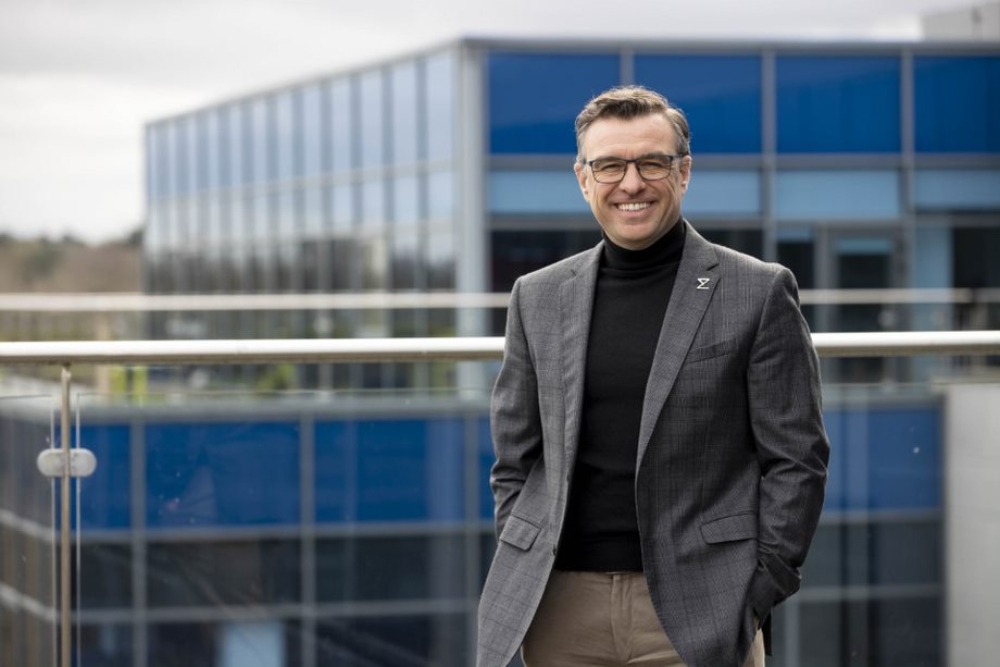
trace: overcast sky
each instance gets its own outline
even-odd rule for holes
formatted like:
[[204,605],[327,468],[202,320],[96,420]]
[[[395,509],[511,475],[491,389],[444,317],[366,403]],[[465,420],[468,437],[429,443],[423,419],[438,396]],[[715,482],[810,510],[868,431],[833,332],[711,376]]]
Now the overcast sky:
[[919,40],[921,14],[978,4],[976,0],[621,0],[223,0],[0,0],[0,231],[25,236],[72,234],[93,242],[119,237],[138,227],[144,216],[142,150],[143,123],[242,93],[432,46],[457,36],[633,37],[670,39]]

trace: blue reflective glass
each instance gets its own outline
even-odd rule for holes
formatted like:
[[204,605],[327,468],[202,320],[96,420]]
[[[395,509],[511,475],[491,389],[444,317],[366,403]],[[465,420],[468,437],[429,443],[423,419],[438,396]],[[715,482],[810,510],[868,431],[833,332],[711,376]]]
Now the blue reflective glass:
[[296,175],[296,155],[298,151],[298,124],[296,116],[297,103],[295,90],[287,90],[276,95],[273,102],[274,107],[275,161],[275,174],[279,180],[289,179]]
[[362,224],[366,226],[378,225],[383,223],[386,219],[385,182],[380,178],[363,182],[362,187]]
[[81,524],[84,529],[126,529],[131,526],[130,467],[130,448],[129,427],[125,425],[91,425],[80,427],[81,446],[93,452],[99,463],[93,475],[85,480],[81,488],[80,501]]
[[941,435],[942,429],[940,408],[926,407],[851,409],[826,409],[825,423],[831,445],[831,455],[825,507],[826,512],[876,509],[887,510],[915,510],[938,509],[941,505],[941,472],[942,466]]
[[490,424],[488,419],[482,419],[477,426],[477,440],[479,492],[479,518],[485,520],[492,520],[494,516],[494,499],[489,482],[491,469],[496,459],[490,431]]
[[222,140],[220,131],[222,115],[220,109],[213,109],[205,114],[204,120],[205,164],[206,173],[205,174],[204,189],[208,191],[217,190],[220,185],[221,162],[220,161]]
[[582,196],[578,182],[572,169],[568,167],[557,171],[494,171],[489,174],[488,183],[488,212],[499,214],[581,214],[590,211],[587,203]]
[[542,55],[494,52],[488,58],[488,107],[490,152],[494,154],[576,154],[574,125],[576,115],[592,97],[620,82],[620,58],[616,55]]
[[384,81],[383,73],[380,69],[363,74],[360,81],[360,114],[361,166],[367,168],[385,165],[385,158]]
[[915,183],[913,193],[915,207],[919,210],[941,210],[996,211],[1000,210],[1000,169],[917,169],[915,176]]
[[778,221],[796,221],[897,220],[900,216],[900,179],[897,170],[810,170],[792,171],[778,171],[775,178],[775,211]]
[[281,524],[297,523],[300,516],[300,464],[299,429],[296,423],[244,423],[147,424],[144,433],[146,464],[146,521],[149,528]]
[[464,516],[464,422],[458,419],[413,419],[415,420],[332,422],[317,423],[315,433],[315,474],[316,520],[321,523],[334,522],[461,521]]
[[354,129],[353,92],[354,88],[350,79],[342,79],[332,83],[330,91],[330,150],[331,170],[336,173],[346,172],[353,168],[355,163],[353,147]]
[[252,182],[258,184],[266,182],[270,175],[269,152],[269,145],[272,134],[272,126],[270,120],[270,106],[268,98],[258,98],[251,101],[250,105],[251,131],[251,152]]
[[914,59],[915,147],[917,151],[935,153],[1000,153],[1000,56],[965,56],[961,57],[918,57]]
[[421,218],[421,214],[419,197],[418,178],[414,175],[396,177],[393,183],[393,218],[396,223],[403,224],[413,224]]
[[664,95],[687,116],[692,132],[692,153],[755,153],[761,151],[761,62],[758,56],[656,56],[636,56],[634,66],[636,83],[649,87]]
[[451,51],[429,57],[425,63],[425,83],[426,89],[423,98],[425,106],[424,115],[426,125],[426,157],[430,160],[448,160],[453,159],[456,105],[455,84],[455,59]]
[[758,217],[761,212],[761,190],[760,175],[758,171],[708,171],[695,169],[683,202],[683,211],[689,215]]
[[311,183],[306,185],[302,193],[303,203],[303,230],[309,234],[314,235],[324,229],[325,215],[323,199],[323,190],[321,185],[316,183]]
[[243,127],[243,116],[242,107],[233,104],[226,109],[226,121],[225,142],[226,146],[225,163],[223,174],[223,187],[235,187],[243,184],[244,162],[243,139],[244,132]]
[[324,135],[322,122],[323,114],[323,87],[319,84],[306,86],[301,90],[302,110],[302,168],[299,173],[310,176],[320,174],[324,170],[323,158]]
[[448,219],[453,217],[455,211],[454,182],[454,174],[449,171],[444,172],[433,172],[428,177],[428,214],[431,220]]
[[417,77],[416,62],[410,61],[394,66],[391,72],[392,159],[394,164],[411,164],[417,161],[418,140]]
[[856,57],[789,56],[776,58],[777,111],[777,148],[780,153],[844,153],[861,152],[882,153],[899,151],[901,146],[900,131],[900,60],[893,57]]

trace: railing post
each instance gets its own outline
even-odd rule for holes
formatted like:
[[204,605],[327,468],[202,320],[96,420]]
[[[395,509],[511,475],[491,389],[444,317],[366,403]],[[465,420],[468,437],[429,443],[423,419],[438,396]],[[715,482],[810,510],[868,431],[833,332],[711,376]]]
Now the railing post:
[[63,468],[61,480],[60,551],[60,583],[59,587],[61,608],[60,621],[60,667],[71,667],[71,551],[70,537],[71,527],[71,480],[72,476],[70,438],[70,401],[71,373],[69,363],[62,366],[61,383],[61,447],[63,458]]

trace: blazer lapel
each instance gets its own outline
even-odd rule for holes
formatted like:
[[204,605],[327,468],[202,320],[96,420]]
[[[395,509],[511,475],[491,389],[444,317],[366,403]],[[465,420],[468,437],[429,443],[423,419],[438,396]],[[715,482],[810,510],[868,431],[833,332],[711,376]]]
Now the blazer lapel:
[[637,468],[642,459],[663,406],[672,388],[677,375],[713,295],[718,279],[716,268],[718,263],[715,251],[709,243],[688,224],[685,246],[658,341],[647,384],[641,418],[637,459]]
[[579,439],[587,348],[591,323],[593,300],[603,242],[581,257],[581,261],[573,269],[574,275],[560,286],[560,312],[562,328],[561,356],[565,412],[565,434],[566,470],[573,470]]

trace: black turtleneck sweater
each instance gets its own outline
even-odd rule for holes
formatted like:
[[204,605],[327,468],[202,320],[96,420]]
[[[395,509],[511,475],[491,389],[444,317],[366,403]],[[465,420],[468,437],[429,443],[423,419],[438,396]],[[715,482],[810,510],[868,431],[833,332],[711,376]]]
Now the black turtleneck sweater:
[[641,411],[651,365],[684,246],[685,226],[680,220],[668,233],[647,249],[632,251],[615,246],[605,237],[595,294],[587,354],[580,439],[561,542],[555,565],[557,569],[594,572],[639,571],[643,569],[635,499],[635,483]]

